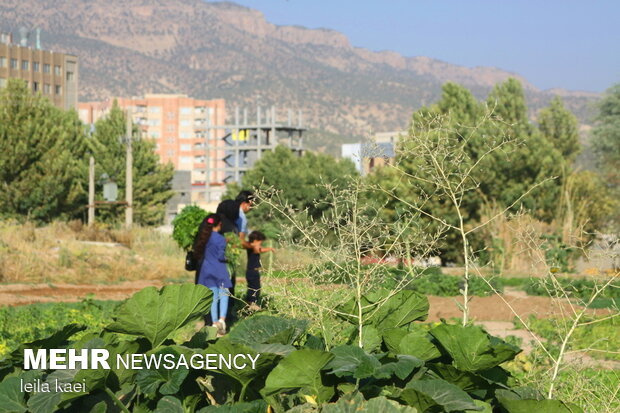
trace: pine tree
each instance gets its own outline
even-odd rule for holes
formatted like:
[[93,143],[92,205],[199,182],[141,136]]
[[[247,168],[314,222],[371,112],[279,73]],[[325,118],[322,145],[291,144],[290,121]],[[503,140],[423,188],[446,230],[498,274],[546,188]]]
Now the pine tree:
[[564,105],[560,97],[556,97],[551,101],[550,106],[540,111],[539,118],[539,130],[546,139],[551,142],[556,149],[560,151],[565,160],[570,164],[574,161],[580,149],[578,126],[578,122],[576,118]]
[[79,215],[85,204],[86,198],[84,174],[87,174],[83,161],[87,148],[84,131],[75,111],[63,111],[55,107],[45,98],[39,94],[31,94],[25,82],[15,79],[9,81],[6,88],[0,92],[0,183],[2,187],[0,194],[0,214],[20,219],[24,218],[48,222],[53,219]]

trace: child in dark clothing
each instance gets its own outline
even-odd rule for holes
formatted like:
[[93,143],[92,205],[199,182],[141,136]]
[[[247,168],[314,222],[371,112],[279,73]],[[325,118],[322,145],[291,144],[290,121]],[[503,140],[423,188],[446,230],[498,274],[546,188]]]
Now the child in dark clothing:
[[261,267],[260,254],[267,252],[275,252],[275,248],[268,248],[262,247],[262,244],[266,239],[265,235],[259,231],[254,231],[249,234],[249,241],[251,248],[247,249],[247,268],[246,272],[247,290],[246,302],[248,303],[251,310],[256,310],[260,309],[257,303],[260,297],[260,290],[261,286],[260,281],[260,269]]

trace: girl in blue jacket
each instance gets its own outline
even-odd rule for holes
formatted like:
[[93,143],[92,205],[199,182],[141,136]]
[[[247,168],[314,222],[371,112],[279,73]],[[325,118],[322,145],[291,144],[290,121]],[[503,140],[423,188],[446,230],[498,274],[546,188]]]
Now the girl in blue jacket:
[[198,283],[207,287],[213,292],[213,299],[211,309],[211,317],[213,321],[213,326],[217,328],[221,334],[226,333],[226,319],[229,297],[229,289],[232,285],[226,263],[225,253],[226,245],[225,237],[218,232],[222,225],[220,216],[217,214],[210,214],[206,219],[201,231],[196,238],[193,250],[195,255],[196,260],[200,265],[199,270]]

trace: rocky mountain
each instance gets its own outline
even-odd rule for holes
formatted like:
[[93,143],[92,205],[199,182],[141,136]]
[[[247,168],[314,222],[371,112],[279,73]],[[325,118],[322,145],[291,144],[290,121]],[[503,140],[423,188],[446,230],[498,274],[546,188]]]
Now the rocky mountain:
[[493,85],[511,76],[520,78],[526,90],[530,106],[535,110],[547,104],[554,94],[561,94],[567,104],[583,121],[587,120],[589,104],[598,97],[595,93],[539,90],[517,75],[495,68],[483,67],[467,68],[424,57],[405,57],[393,52],[375,52],[351,46],[344,34],[329,30],[273,25],[260,12],[227,2],[215,3],[198,0],[0,0],[0,30],[17,32],[19,27],[42,28],[42,47],[78,55],[80,59],[80,101],[149,93],[184,93],[197,98],[226,98],[229,109],[235,106],[274,105],[280,108],[302,109],[307,127],[315,129],[316,142],[333,141],[335,133],[345,140],[379,131],[405,128],[413,110],[437,100],[443,82],[455,81],[469,88],[479,97],[484,97]]

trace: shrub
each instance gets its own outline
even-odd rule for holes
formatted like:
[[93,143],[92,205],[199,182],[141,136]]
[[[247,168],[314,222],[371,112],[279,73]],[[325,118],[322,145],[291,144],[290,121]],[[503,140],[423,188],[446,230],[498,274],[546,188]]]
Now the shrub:
[[208,212],[197,206],[191,205],[183,208],[183,210],[172,220],[173,230],[172,237],[184,251],[188,251],[191,249],[194,239],[198,231],[200,225],[204,219],[208,214]]

